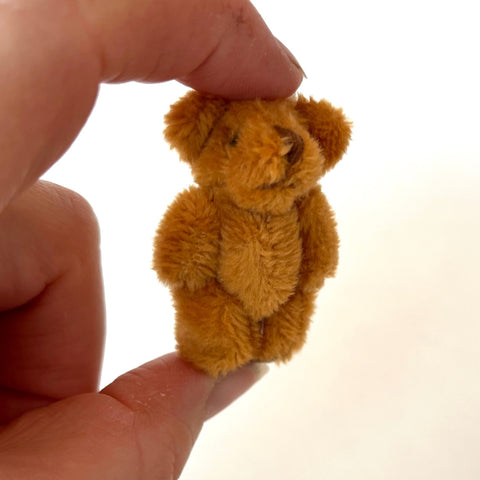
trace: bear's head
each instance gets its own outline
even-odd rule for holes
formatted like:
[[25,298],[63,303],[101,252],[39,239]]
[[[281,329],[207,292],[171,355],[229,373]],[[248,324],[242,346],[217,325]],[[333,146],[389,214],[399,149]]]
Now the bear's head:
[[234,101],[190,91],[171,107],[165,118],[166,125],[165,136],[170,145],[178,151],[182,159],[190,164],[196,182],[201,186],[210,187],[239,207],[259,212],[278,214],[288,211],[296,200],[314,187],[321,176],[338,162],[346,150],[351,135],[351,127],[341,110],[334,107],[324,100],[317,102],[303,97],[275,100],[250,100]]

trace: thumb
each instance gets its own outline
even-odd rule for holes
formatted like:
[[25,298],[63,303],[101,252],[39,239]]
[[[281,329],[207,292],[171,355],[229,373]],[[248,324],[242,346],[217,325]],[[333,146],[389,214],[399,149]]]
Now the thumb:
[[45,479],[60,478],[70,480],[92,478],[123,480],[134,478],[145,480],[178,478],[206,418],[213,416],[251,387],[264,372],[261,367],[249,365],[217,381],[194,369],[175,354],[171,354],[146,364],[123,375],[99,393],[75,396],[29,412],[0,430],[0,478]]

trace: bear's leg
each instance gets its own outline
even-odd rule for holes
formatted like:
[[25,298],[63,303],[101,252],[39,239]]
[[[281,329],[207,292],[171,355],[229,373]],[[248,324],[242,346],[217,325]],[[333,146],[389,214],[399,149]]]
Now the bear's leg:
[[192,292],[181,290],[174,291],[174,298],[177,315],[176,320],[176,333],[177,347],[182,357],[191,362],[200,369],[215,377],[224,374],[241,366],[252,360],[254,352],[252,335],[251,322],[245,313],[242,306],[238,300],[223,290],[217,282],[213,281],[203,288]]
[[288,361],[296,351],[300,350],[306,340],[306,336],[314,306],[315,293],[309,293],[297,292],[271,316],[264,319],[260,327],[260,340],[257,342],[260,346],[256,353],[256,359],[260,361]]

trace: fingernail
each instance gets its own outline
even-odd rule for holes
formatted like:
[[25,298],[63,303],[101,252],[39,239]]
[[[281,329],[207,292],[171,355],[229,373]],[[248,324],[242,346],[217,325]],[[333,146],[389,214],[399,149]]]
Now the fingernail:
[[305,72],[296,58],[292,53],[281,41],[277,40],[278,43],[281,48],[282,52],[283,52],[290,62],[297,70],[301,72],[303,78],[307,79],[307,76]]
[[251,365],[254,370],[256,375],[257,376],[256,381],[258,381],[262,378],[268,373],[270,369],[267,363],[255,363]]
[[205,420],[209,419],[224,409],[242,395],[263,377],[264,377],[269,370],[268,364],[263,363],[252,363],[228,374],[220,380],[215,386],[207,401],[205,409]]

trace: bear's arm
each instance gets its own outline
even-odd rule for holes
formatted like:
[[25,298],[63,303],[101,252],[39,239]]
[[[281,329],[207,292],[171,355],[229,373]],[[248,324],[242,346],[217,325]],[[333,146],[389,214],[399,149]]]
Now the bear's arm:
[[325,277],[333,277],[338,261],[338,251],[339,241],[334,214],[319,186],[317,186],[297,203],[303,254],[299,280],[299,288],[305,291],[316,290],[323,285]]
[[218,255],[219,251],[219,235],[220,229],[218,213],[211,194],[208,190],[192,187],[178,195],[168,209],[158,227],[154,241],[154,248],[153,267],[161,281],[173,288],[180,287],[193,291],[203,287],[209,279],[216,277]]

